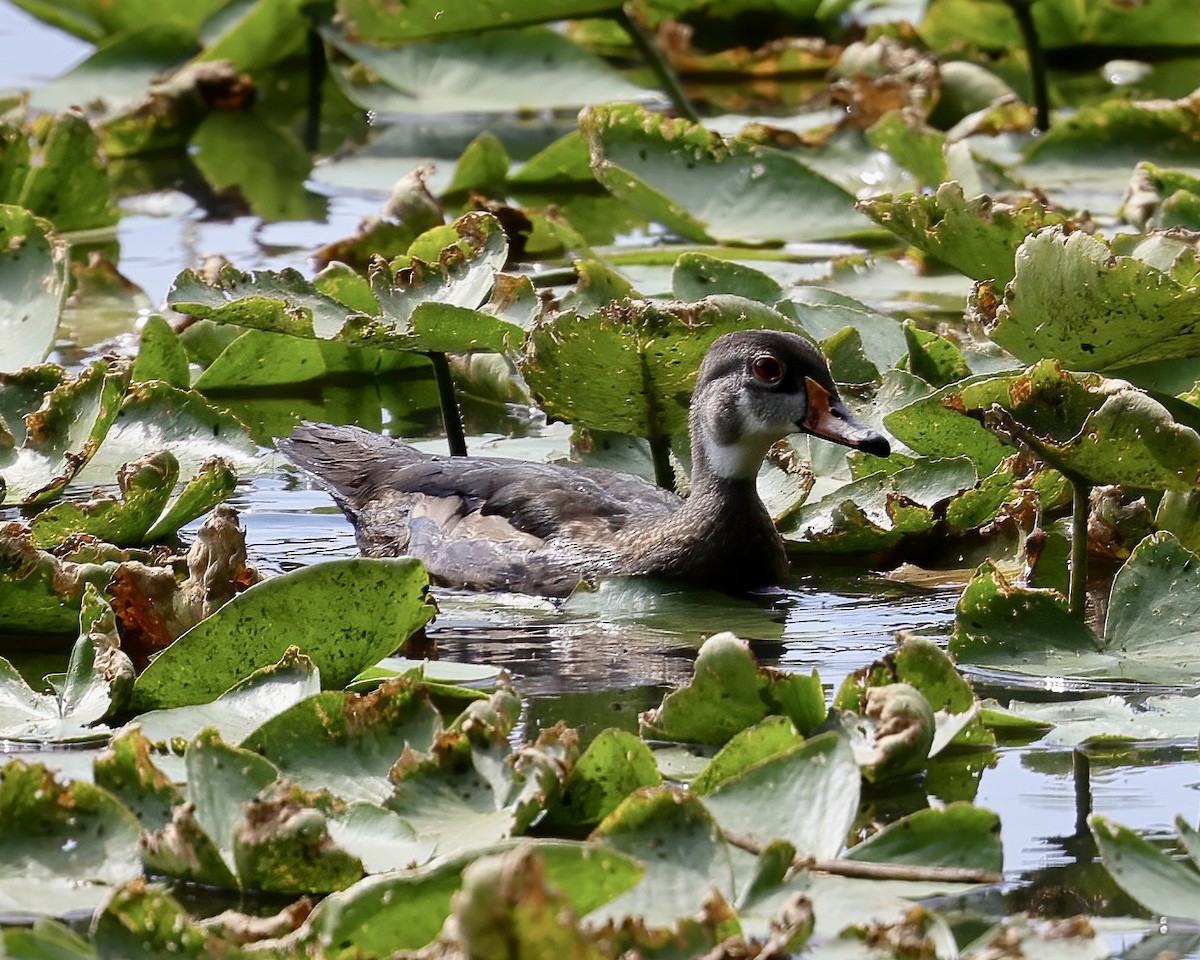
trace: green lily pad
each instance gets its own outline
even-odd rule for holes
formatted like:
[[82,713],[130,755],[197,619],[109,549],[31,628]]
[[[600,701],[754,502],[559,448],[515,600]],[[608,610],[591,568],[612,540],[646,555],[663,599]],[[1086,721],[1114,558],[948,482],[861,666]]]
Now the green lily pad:
[[171,822],[173,809],[184,802],[181,790],[152,760],[153,744],[134,727],[114,736],[93,762],[93,776],[96,784],[108,790],[134,814],[145,832],[160,831]]
[[1173,859],[1140,837],[1132,830],[1115,823],[1105,817],[1093,813],[1087,819],[1105,866],[1119,886],[1154,913],[1194,920],[1200,919],[1200,877],[1195,859],[1190,863]]
[[408,750],[420,755],[428,752],[442,728],[441,718],[419,682],[396,679],[363,696],[345,691],[329,691],[306,698],[272,717],[243,740],[241,744],[272,761],[284,774],[306,789],[323,789],[348,800],[361,799],[379,803],[391,795],[394,788],[389,775],[398,758]]
[[95,586],[86,583],[79,617],[80,635],[73,648],[61,688],[50,694],[34,693],[7,660],[0,658],[0,739],[41,743],[82,743],[103,741],[110,732],[108,727],[95,725],[125,705],[133,679],[133,664],[121,650],[112,611]]
[[642,736],[664,739],[704,743],[723,743],[745,728],[761,722],[768,714],[776,713],[789,717],[800,731],[810,731],[824,719],[825,706],[818,676],[783,672],[759,666],[747,644],[730,633],[719,633],[705,641],[698,654],[691,684],[666,696],[661,706],[640,716]]
[[79,780],[63,785],[43,766],[11,761],[0,770],[0,909],[9,914],[58,915],[95,909],[109,894],[112,887],[140,874],[138,843],[141,830],[131,813],[106,790]]
[[[414,0],[398,11],[382,0],[338,0],[338,18],[347,25],[347,33],[386,45],[395,45],[447,34],[471,33],[496,28],[497,10],[485,0],[464,0],[450,9],[429,0]],[[503,21],[512,26],[543,23],[591,16],[611,11],[611,0],[516,0],[505,7]]]
[[255,670],[278,660],[294,645],[320,668],[323,686],[335,689],[345,685],[361,670],[397,648],[435,612],[425,596],[428,581],[423,567],[417,560],[356,558],[316,564],[255,585],[191,629],[155,658],[134,684],[133,703],[137,711],[211,701]]
[[38,216],[50,221],[59,234],[109,227],[116,223],[118,215],[104,161],[101,156],[97,135],[81,111],[74,107],[55,116],[40,126],[22,188],[12,200]]
[[0,372],[12,372],[41,363],[53,343],[67,289],[66,247],[53,236],[48,222],[17,206],[0,205]]
[[908,350],[907,367],[910,372],[936,387],[958,381],[968,376],[971,372],[958,346],[952,340],[932,332],[923,330],[910,320],[904,322],[904,331]]
[[1200,567],[1195,554],[1180,545],[1170,534],[1159,532],[1148,537],[1136,547],[1114,580],[1103,638],[1098,638],[1080,621],[1067,613],[1064,600],[1056,591],[1014,587],[989,563],[980,568],[960,599],[950,649],[957,662],[977,664],[1041,676],[1104,677],[1177,684],[1200,676],[1200,658],[1196,653],[1197,639],[1188,601],[1200,587]]
[[725,833],[747,838],[760,845],[782,838],[792,845],[799,855],[824,859],[835,857],[841,849],[858,809],[860,771],[847,741],[835,733],[825,733],[755,763],[717,785],[702,797],[704,804]]
[[130,376],[129,363],[97,360],[87,365],[77,377],[70,378],[59,368],[50,365],[0,376],[0,427],[13,439],[8,445],[0,444],[0,473],[5,483],[9,500],[35,504],[56,496],[97,450],[117,416]]
[[884,195],[859,202],[859,208],[908,243],[975,279],[992,281],[998,289],[1014,277],[1014,259],[1017,249],[1027,237],[1050,225],[1072,223],[1067,216],[1049,208],[1033,195],[1001,198],[984,195],[966,198],[958,181],[943,182],[933,194]]
[[639,788],[660,786],[662,780],[653,753],[639,737],[625,731],[609,729],[599,733],[568,773],[558,802],[549,808],[544,823],[562,828],[595,826],[629,795]]
[[1057,358],[1067,369],[1104,370],[1141,363],[1194,356],[1200,353],[1200,338],[1193,321],[1200,302],[1194,255],[1181,257],[1172,268],[1162,268],[1131,256],[1118,255],[1103,241],[1082,232],[1066,233],[1056,226],[1028,238],[1017,251],[1014,280],[1005,288],[984,282],[972,297],[972,311],[990,337],[1012,354],[1027,363],[1046,357]]
[[638,916],[650,927],[674,927],[678,917],[693,915],[714,888],[727,900],[733,899],[734,879],[731,856],[718,825],[701,800],[689,792],[674,786],[641,789],[627,798],[597,828],[590,837],[604,849],[624,855],[644,867],[642,882],[592,913],[588,921],[602,922],[607,918],[619,923],[625,916]]
[[846,854],[847,859],[872,862],[957,867],[999,872],[1002,868],[1002,849],[1000,841],[1000,818],[991,811],[960,802],[942,808],[920,810],[892,823],[863,842],[852,847]]
[[146,322],[142,328],[138,354],[133,366],[132,379],[136,383],[152,380],[164,381],[174,387],[185,390],[191,385],[187,351],[179,337],[164,318],[154,314]]
[[747,328],[796,329],[784,316],[758,302],[734,296],[716,296],[691,304],[627,300],[615,302],[586,318],[569,312],[539,324],[532,329],[520,370],[547,413],[592,428],[642,436],[668,436],[686,428],[689,402],[697,370],[710,344],[724,333]]
[[226,743],[240,744],[267,721],[300,702],[320,692],[320,674],[314,664],[296,648],[289,648],[278,663],[260,668],[209,703],[155,710],[139,714],[136,723],[145,737],[156,745],[176,745],[190,740],[205,728],[213,728]]
[[1099,698],[1046,703],[1010,701],[1008,709],[1011,715],[1029,723],[1042,725],[1035,733],[1045,743],[1072,747],[1085,742],[1108,743],[1115,741],[1148,741],[1170,739],[1191,739],[1200,725],[1200,703],[1195,696],[1169,694],[1147,697],[1135,708],[1127,699],[1115,695]]
[[781,531],[790,548],[800,551],[833,550],[850,552],[879,550],[898,543],[904,536],[932,530],[952,499],[976,485],[977,477],[974,465],[963,456],[945,460],[920,460],[893,473],[879,472],[847,484],[818,500],[807,502],[787,520]]
[[771,715],[756,724],[740,731],[725,743],[690,783],[692,791],[702,796],[756,763],[789,751],[805,741],[788,717]]
[[125,957],[131,960],[146,960],[167,954],[187,960],[203,960],[224,948],[219,939],[194,920],[187,910],[160,886],[148,884],[139,878],[115,890],[110,898],[96,914],[92,931],[96,950],[100,956]]
[[334,278],[309,282],[296,271],[243,273],[227,265],[212,285],[188,270],[180,274],[167,297],[174,310],[224,323],[349,345],[386,347],[393,350],[459,352],[502,349],[510,343],[519,344],[525,333],[519,325],[497,314],[508,303],[485,303],[509,252],[506,237],[498,221],[489,214],[473,212],[451,224],[437,263],[431,263],[412,257],[400,257],[390,265],[376,264],[371,271],[370,286],[375,305],[369,312],[352,309],[332,295],[338,284]]
[[769,244],[839,238],[863,233],[868,224],[854,209],[849,193],[802,164],[795,156],[745,138],[726,139],[684,119],[672,120],[630,104],[612,104],[587,108],[579,122],[591,149],[593,169],[598,180],[619,198],[681,236],[694,241]]

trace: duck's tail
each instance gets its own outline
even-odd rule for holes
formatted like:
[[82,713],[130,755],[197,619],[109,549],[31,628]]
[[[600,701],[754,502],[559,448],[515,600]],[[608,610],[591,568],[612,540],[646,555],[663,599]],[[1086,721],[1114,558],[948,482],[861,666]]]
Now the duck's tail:
[[331,492],[341,506],[352,514],[372,496],[380,476],[386,469],[423,456],[408,445],[358,427],[305,422],[296,428],[289,437],[277,441],[277,448],[294,464]]

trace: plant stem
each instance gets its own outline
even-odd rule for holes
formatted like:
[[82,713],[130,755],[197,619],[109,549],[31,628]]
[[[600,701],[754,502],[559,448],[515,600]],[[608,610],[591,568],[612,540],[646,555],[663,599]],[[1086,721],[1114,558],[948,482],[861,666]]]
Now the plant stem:
[[1035,110],[1035,122],[1038,129],[1044,132],[1049,129],[1050,121],[1046,60],[1032,15],[1032,4],[1035,0],[1006,0],[1016,19],[1025,45],[1030,67],[1030,78]]
[[1068,601],[1070,613],[1083,618],[1086,608],[1088,525],[1091,484],[1080,476],[1067,475],[1072,489],[1072,511]]
[[304,141],[307,150],[314,152],[318,150],[321,120],[322,90],[328,67],[324,42],[322,37],[315,27],[310,27],[307,34],[308,52],[307,68],[308,72],[307,108],[305,120]]
[[[892,879],[922,881],[974,883],[998,883],[1003,879],[1002,875],[993,871],[971,868],[934,865],[917,865],[850,860],[841,858],[825,860],[798,856],[792,862],[793,869],[821,872],[840,876],[875,879]],[[757,855],[763,853],[763,844],[751,838],[724,831],[725,839],[732,845]]]
[[430,352],[426,354],[433,365],[438,392],[439,401],[450,454],[452,456],[467,456],[467,450],[464,431],[455,395],[453,383],[447,358],[443,352]]
[[700,117],[684,91],[675,73],[645,30],[630,13],[627,7],[623,6],[613,15],[628,35],[656,76],[663,91],[670,99],[678,114],[695,123],[700,123]]
[[1087,836],[1088,832],[1087,820],[1092,808],[1092,798],[1090,784],[1090,758],[1078,747],[1074,747],[1072,754],[1072,769],[1074,785],[1076,813],[1076,834]]

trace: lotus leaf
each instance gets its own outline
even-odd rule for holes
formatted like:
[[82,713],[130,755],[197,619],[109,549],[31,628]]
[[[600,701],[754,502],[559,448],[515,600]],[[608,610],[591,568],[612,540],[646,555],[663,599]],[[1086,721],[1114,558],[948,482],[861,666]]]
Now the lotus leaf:
[[794,330],[796,326],[774,310],[755,301],[732,296],[715,296],[690,304],[627,300],[615,302],[587,318],[569,312],[539,323],[530,333],[529,344],[521,365],[523,376],[548,413],[580,425],[642,436],[669,436],[685,428],[695,374],[710,344],[726,332],[753,327]]
[[[601,60],[546,26],[489,31],[478,34],[404,45],[390,48],[357,41],[371,39],[365,31],[356,36],[348,23],[340,31],[331,26],[322,27],[323,38],[352,60],[356,69],[339,69],[335,73],[347,98],[365,108],[382,113],[417,115],[444,113],[508,113],[515,109],[537,110],[569,108],[609,101],[647,101],[657,99],[657,94],[632,84]],[[429,21],[456,19],[449,17],[431,17]],[[508,22],[520,23],[519,16]]]
[[[1088,821],[1105,866],[1119,885],[1135,899],[1153,912],[1194,921],[1200,917],[1200,875],[1194,853],[1190,863],[1173,859],[1137,835],[1134,831],[1098,814],[1091,814]],[[1191,827],[1181,820],[1177,825],[1180,833],[1191,832]]]
[[739,137],[729,140],[685,120],[671,120],[630,104],[614,104],[587,108],[580,118],[581,129],[591,149],[593,171],[600,182],[619,198],[687,239],[709,243],[716,241],[767,244],[839,238],[863,233],[866,223],[853,209],[851,197],[841,188],[808,168],[792,155]]

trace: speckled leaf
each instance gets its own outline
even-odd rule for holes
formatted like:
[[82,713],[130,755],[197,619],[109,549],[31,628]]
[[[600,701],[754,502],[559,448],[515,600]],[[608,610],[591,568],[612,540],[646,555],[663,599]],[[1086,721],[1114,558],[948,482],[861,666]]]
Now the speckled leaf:
[[907,367],[910,372],[936,387],[959,381],[970,375],[970,370],[958,346],[950,339],[920,328],[909,319],[903,326],[908,352]]
[[6,483],[8,500],[37,504],[53,497],[70,481],[97,450],[117,416],[131,375],[129,362],[96,360],[87,365],[77,377],[69,378],[59,368],[48,366],[10,375],[0,375],[0,422],[15,439],[15,446],[0,445],[0,474]]
[[329,691],[303,700],[273,717],[246,737],[242,745],[270,759],[281,771],[305,789],[326,789],[347,800],[363,799],[378,803],[390,796],[394,789],[389,775],[398,758],[408,750],[427,754],[442,726],[441,718],[419,682],[395,678],[368,694],[361,695],[344,691]]
[[1173,859],[1133,831],[1098,814],[1090,814],[1088,822],[1105,866],[1121,888],[1152,912],[1193,921],[1200,920],[1200,875],[1193,864]]
[[1052,228],[1027,239],[1017,252],[1014,280],[1003,290],[999,285],[982,284],[972,297],[972,310],[990,337],[1019,359],[1031,363],[1045,357],[1057,358],[1067,369],[1102,370],[1200,354],[1200,334],[1195,319],[1200,307],[1200,287],[1197,283],[1194,255],[1184,258],[1175,270],[1166,271],[1134,257],[1117,255],[1106,242],[1081,232],[1065,234],[1061,228]]
[[825,733],[750,766],[737,775],[722,782],[703,797],[704,804],[724,831],[763,844],[780,838],[792,844],[800,855],[825,859],[839,854],[858,809],[860,771],[847,741],[836,733]]
[[10,372],[41,363],[54,341],[67,288],[67,246],[53,236],[48,222],[17,206],[0,205],[0,372]]
[[559,801],[548,810],[544,823],[562,828],[592,827],[596,825],[637,788],[659,786],[662,780],[653,754],[642,739],[626,731],[608,729],[599,733],[568,773]]
[[[344,30],[325,25],[322,36],[353,61],[351,68],[335,62],[335,77],[348,98],[365,108],[385,114],[489,113],[572,108],[610,101],[649,101],[657,98],[655,92],[631,84],[605,62],[551,28],[497,29],[497,11],[490,13],[487,29],[475,35],[418,43],[405,42],[396,49],[356,42],[351,24]],[[503,20],[514,25],[522,21],[505,7]],[[427,22],[432,23],[444,10],[451,21],[455,11],[442,7]],[[406,20],[406,9],[397,16],[394,9],[389,11],[389,19]]]
[[118,214],[104,160],[101,155],[97,136],[81,110],[73,108],[52,118],[34,144],[29,171],[16,202],[37,215],[49,220],[60,234],[111,226],[117,222]]
[[782,286],[770,276],[747,265],[717,258],[701,252],[692,251],[680,254],[672,271],[672,294],[684,302],[694,302],[715,294],[729,294],[754,300],[776,308],[785,295]]
[[136,382],[159,380],[181,389],[187,389],[191,383],[187,352],[178,336],[165,319],[157,314],[149,318],[142,328],[138,354],[133,366],[132,379]]
[[689,787],[698,795],[703,796],[727,780],[732,779],[754,764],[788,751],[804,742],[804,737],[799,734],[791,720],[782,716],[768,716],[760,722],[737,733],[721,748],[691,782]]
[[859,208],[902,239],[974,279],[993,281],[998,288],[1013,278],[1015,252],[1026,237],[1047,226],[1071,223],[1066,216],[1050,209],[1034,196],[996,198],[985,195],[965,198],[960,183],[950,181],[941,184],[933,194],[884,195],[859,202]]
[[425,596],[428,580],[423,566],[417,560],[352,558],[311,565],[254,586],[183,635],[156,658],[139,677],[134,689],[134,705],[137,710],[202,703],[212,700],[258,668],[278,661],[290,647],[296,646],[320,668],[323,687],[335,689],[347,683],[364,668],[392,652],[432,617],[434,609]]
[[919,810],[890,824],[847,852],[847,859],[873,862],[966,868],[998,872],[1002,869],[1002,848],[1000,842],[1000,819],[994,812],[959,801],[942,808]]
[[210,703],[150,711],[139,715],[136,720],[146,738],[158,745],[169,745],[178,748],[208,726],[216,730],[227,743],[239,744],[266,721],[320,691],[320,675],[313,663],[294,647],[288,649],[278,663],[256,670]]
[[588,919],[599,922],[609,918],[619,922],[626,916],[640,916],[648,926],[674,927],[678,917],[693,915],[714,888],[728,901],[733,899],[734,882],[732,858],[718,825],[701,800],[680,787],[665,786],[640,790],[628,797],[595,830],[590,839],[641,864],[645,872],[639,884],[593,913]]
[[[382,0],[338,0],[339,17],[347,24],[348,32],[384,45],[396,45],[437,36],[460,33],[472,33],[486,29],[494,29],[497,24],[497,8],[487,0],[463,0],[450,8],[432,0],[412,0],[399,9]],[[505,4],[502,21],[513,26],[592,16],[612,11],[612,0],[516,0]]]
[[151,960],[168,955],[184,960],[205,960],[229,948],[193,918],[185,908],[159,885],[151,885],[139,878],[119,888],[96,914],[91,932],[97,951],[101,957],[120,957],[126,960]]
[[746,642],[729,633],[719,633],[705,641],[698,654],[691,684],[667,695],[659,707],[640,716],[642,736],[646,737],[702,743],[723,743],[745,728],[758,723],[771,713],[789,714],[801,730],[808,730],[824,717],[824,699],[817,676],[787,673],[758,665]]
[[237,481],[237,475],[233,468],[220,457],[213,457],[201,464],[200,469],[167,503],[159,517],[144,534],[143,542],[152,543],[174,534],[192,520],[205,514],[233,494]]
[[157,520],[170,497],[178,477],[178,463],[172,454],[164,450],[149,455],[138,461],[124,465],[118,473],[119,497],[101,492],[87,502],[65,501],[55,504],[38,514],[31,522],[32,541],[40,548],[48,549],[61,543],[70,536],[80,533],[88,534],[118,546],[136,545],[143,542],[150,527]]
[[619,198],[688,239],[701,242],[716,241],[767,244],[837,238],[863,233],[868,222],[854,210],[851,197],[841,188],[803,165],[794,155],[744,139],[727,139],[682,119],[672,120],[630,104],[611,104],[585,109],[579,124],[589,144],[595,177]]
[[154,832],[162,829],[171,821],[172,809],[184,802],[183,794],[167,775],[155,764],[151,756],[153,745],[135,726],[123,732],[119,732],[95,758],[93,765],[93,774],[96,784],[108,790],[135,815],[145,831]]
[[[89,464],[78,475],[78,482],[111,483],[120,466],[143,455],[148,451],[167,450],[178,460],[180,476],[193,477],[205,471],[213,458],[220,458],[229,467],[247,475],[263,465],[260,451],[240,421],[193,390],[179,390],[162,381],[132,384],[121,404],[120,414]],[[217,491],[225,483],[218,470],[204,484]]]
[[786,317],[759,302],[731,296],[716,296],[691,304],[627,300],[614,302],[587,318],[568,313],[533,327],[521,369],[526,380],[549,414],[593,428],[643,436],[668,435],[684,429],[696,372],[710,344],[724,333],[747,328],[797,329]]
[[107,896],[113,886],[140,874],[138,840],[141,830],[132,814],[104,789],[79,780],[63,785],[44,767],[11,760],[0,772],[0,911],[9,914],[56,915],[95,909]]

